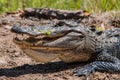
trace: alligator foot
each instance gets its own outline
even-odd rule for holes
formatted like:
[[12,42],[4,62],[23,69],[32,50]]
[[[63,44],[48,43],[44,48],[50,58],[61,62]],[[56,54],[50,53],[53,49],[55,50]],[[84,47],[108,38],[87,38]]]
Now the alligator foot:
[[94,67],[90,65],[88,65],[83,68],[79,68],[73,71],[73,74],[77,76],[86,76],[86,78],[89,74],[94,72]]
[[110,71],[115,72],[113,71],[118,72],[120,72],[120,60],[119,60],[116,58],[112,59],[116,61],[112,62],[108,62],[102,61],[96,61],[89,64],[83,68],[76,69],[73,73],[74,74],[78,76],[86,76],[86,77],[91,73],[97,71]]

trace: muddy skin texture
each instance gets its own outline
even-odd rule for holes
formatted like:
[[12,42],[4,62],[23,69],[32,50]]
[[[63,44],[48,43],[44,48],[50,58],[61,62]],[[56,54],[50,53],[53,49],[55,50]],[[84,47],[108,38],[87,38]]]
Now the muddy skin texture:
[[[42,19],[35,18],[34,16],[32,17],[26,17],[28,18],[22,17],[22,18],[19,16],[23,15],[24,11],[18,11],[16,12],[11,14],[11,13],[3,15],[0,16],[0,54],[0,79],[2,80],[6,79],[7,80],[17,80],[15,79],[22,80],[54,80],[82,80],[86,79],[83,77],[79,77],[72,75],[74,68],[79,67],[77,68],[81,67],[81,68],[85,65],[91,63],[89,62],[83,62],[85,63],[80,62],[74,63],[70,63],[70,64],[59,61],[59,59],[56,59],[50,63],[44,64],[43,63],[34,61],[35,60],[31,58],[26,55],[17,45],[13,43],[13,38],[16,37],[16,34],[10,32],[10,28],[14,25],[26,26],[42,26],[46,27],[47,26],[51,26],[56,24],[56,22],[59,23],[59,20],[57,19],[50,19],[52,20],[42,18]],[[120,75],[119,73],[111,72],[95,72],[94,74],[90,74],[87,78],[87,79],[94,80],[118,80],[120,79]],[[88,26],[96,23],[96,18],[100,17],[98,16],[94,17],[85,17],[85,18],[78,20],[76,20],[78,24],[79,23],[86,23]],[[73,22],[75,21],[73,20],[67,20]],[[111,28],[107,26],[107,28],[105,29]],[[110,13],[108,14],[107,12],[108,16]],[[102,20],[104,18],[103,16]],[[107,20],[106,17],[105,20]],[[60,25],[62,24],[57,24]],[[110,25],[112,24],[107,24]],[[92,15],[94,15],[93,13]],[[118,26],[119,28],[119,25]]]

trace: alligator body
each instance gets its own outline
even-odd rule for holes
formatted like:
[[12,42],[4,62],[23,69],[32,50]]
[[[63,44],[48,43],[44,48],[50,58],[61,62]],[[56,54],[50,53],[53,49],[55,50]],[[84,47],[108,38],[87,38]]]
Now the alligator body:
[[91,63],[82,68],[79,68],[73,71],[74,74],[79,76],[84,75],[89,75],[91,72],[96,71],[111,71],[120,72],[120,28],[116,28],[100,32],[94,29],[86,27],[84,25],[80,25],[76,26],[61,26],[43,27],[25,27],[15,26],[10,30],[18,34],[25,34],[30,36],[26,39],[21,40],[20,38],[16,37],[13,41],[28,55],[38,61],[45,62],[49,62],[54,59],[57,58],[61,59],[62,61],[70,63],[71,62],[81,62],[92,61]]

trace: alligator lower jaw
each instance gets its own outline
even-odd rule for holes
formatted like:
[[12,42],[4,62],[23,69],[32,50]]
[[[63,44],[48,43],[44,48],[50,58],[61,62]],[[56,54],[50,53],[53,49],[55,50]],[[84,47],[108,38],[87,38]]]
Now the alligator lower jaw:
[[[48,46],[50,47],[42,46],[42,45],[44,41],[45,40],[41,41],[43,40],[36,41],[38,40],[32,37],[30,37],[26,39],[20,40],[20,39],[16,37],[16,38],[13,39],[13,42],[19,46],[23,51],[23,52],[33,59],[40,62],[46,63],[56,59],[56,58],[60,58],[61,53],[65,53],[67,51],[71,51],[71,49],[67,48],[52,47]],[[66,60],[68,61],[64,61],[66,62],[70,62],[72,60]],[[67,56],[62,56],[65,57]]]

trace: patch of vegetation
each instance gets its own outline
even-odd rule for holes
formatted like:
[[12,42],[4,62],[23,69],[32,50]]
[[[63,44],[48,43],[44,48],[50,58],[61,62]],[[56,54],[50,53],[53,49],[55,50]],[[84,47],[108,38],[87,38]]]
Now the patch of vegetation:
[[30,7],[45,8],[52,8],[61,9],[74,10],[72,9],[76,10],[79,9],[86,10],[93,13],[94,12],[99,12],[99,13],[111,10],[119,10],[120,8],[120,1],[118,0],[0,0],[0,13],[1,13],[9,11],[14,11],[20,9],[22,9]]

